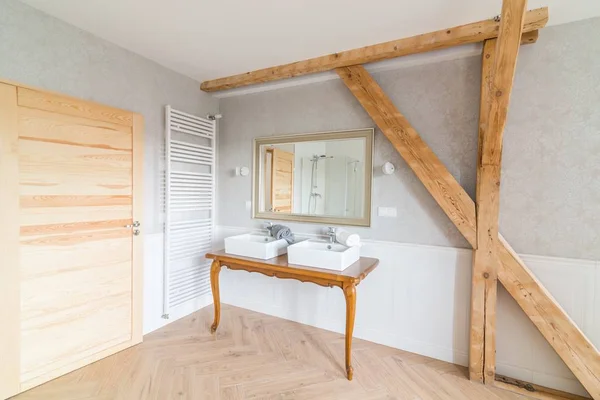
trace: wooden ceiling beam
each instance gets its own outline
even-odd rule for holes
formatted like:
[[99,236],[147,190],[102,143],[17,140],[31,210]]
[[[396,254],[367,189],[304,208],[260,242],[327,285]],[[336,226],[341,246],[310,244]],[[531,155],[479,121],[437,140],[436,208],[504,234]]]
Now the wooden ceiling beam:
[[[475,204],[402,114],[396,108],[377,83],[363,67],[356,65],[335,70],[355,97],[394,146],[451,220],[475,249],[477,245]],[[553,348],[590,394],[594,400],[600,400],[600,353],[530,270],[526,266],[499,233],[497,253],[500,261],[497,277]]]
[[[500,22],[494,19],[489,19],[456,27],[397,40],[377,44],[283,65],[267,68],[232,76],[206,81],[201,84],[201,90],[211,92],[278,80],[331,70],[341,67],[375,62],[407,55],[427,52],[465,44],[481,42],[498,36]],[[544,27],[548,20],[548,9],[544,7],[526,12],[523,32],[527,33],[535,31]],[[535,42],[535,34],[526,36],[526,43]]]
[[539,30],[535,30],[528,32],[524,32],[521,37],[521,44],[523,45],[536,43],[539,37]]

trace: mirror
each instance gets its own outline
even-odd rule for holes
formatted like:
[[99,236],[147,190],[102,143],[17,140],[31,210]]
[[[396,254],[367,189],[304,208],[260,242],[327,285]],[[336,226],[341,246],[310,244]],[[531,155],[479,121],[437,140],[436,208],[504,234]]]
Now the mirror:
[[258,138],[254,140],[253,218],[347,225],[370,226],[373,136],[375,130],[371,129]]

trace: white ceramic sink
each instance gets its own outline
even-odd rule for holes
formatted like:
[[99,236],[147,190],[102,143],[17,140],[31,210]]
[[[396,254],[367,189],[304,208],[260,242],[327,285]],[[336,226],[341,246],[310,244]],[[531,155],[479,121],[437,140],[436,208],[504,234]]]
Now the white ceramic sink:
[[225,252],[229,254],[237,255],[261,259],[265,260],[276,257],[283,254],[286,254],[288,246],[288,242],[283,239],[278,240],[270,236],[258,234],[245,234],[229,237],[224,239],[225,245]]
[[329,243],[328,241],[310,240],[306,240],[292,245],[288,247],[288,263],[293,264],[340,271],[342,271],[358,260],[360,256],[360,250],[358,246],[352,247],[347,247],[338,243]]

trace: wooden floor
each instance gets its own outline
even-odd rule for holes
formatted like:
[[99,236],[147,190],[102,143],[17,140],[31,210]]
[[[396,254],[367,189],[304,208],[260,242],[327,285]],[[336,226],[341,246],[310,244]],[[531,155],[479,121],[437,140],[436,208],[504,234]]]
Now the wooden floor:
[[242,309],[224,305],[219,329],[215,337],[209,333],[213,313],[211,306],[146,336],[142,344],[107,358],[17,396],[15,400],[41,399],[48,400],[116,400],[222,399],[330,399],[359,400],[394,399],[421,400],[494,399],[526,399],[516,394],[470,382],[465,368],[361,340],[354,339],[354,382],[347,381],[344,374],[344,339],[342,335]]

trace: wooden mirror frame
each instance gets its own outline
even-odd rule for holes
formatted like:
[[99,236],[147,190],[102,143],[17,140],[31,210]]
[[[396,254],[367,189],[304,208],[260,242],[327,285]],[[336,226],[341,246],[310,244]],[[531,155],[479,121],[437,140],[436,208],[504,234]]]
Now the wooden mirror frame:
[[[371,223],[371,206],[373,167],[373,154],[374,128],[363,129],[310,133],[255,138],[253,149],[253,174],[252,189],[253,209],[252,218],[259,219],[279,220],[320,224],[344,225],[369,227]],[[359,218],[353,218],[297,214],[282,214],[260,210],[260,186],[261,179],[260,174],[261,170],[260,166],[261,158],[260,154],[261,146],[314,141],[320,141],[350,139],[360,139],[365,139],[365,183],[363,216]]]

